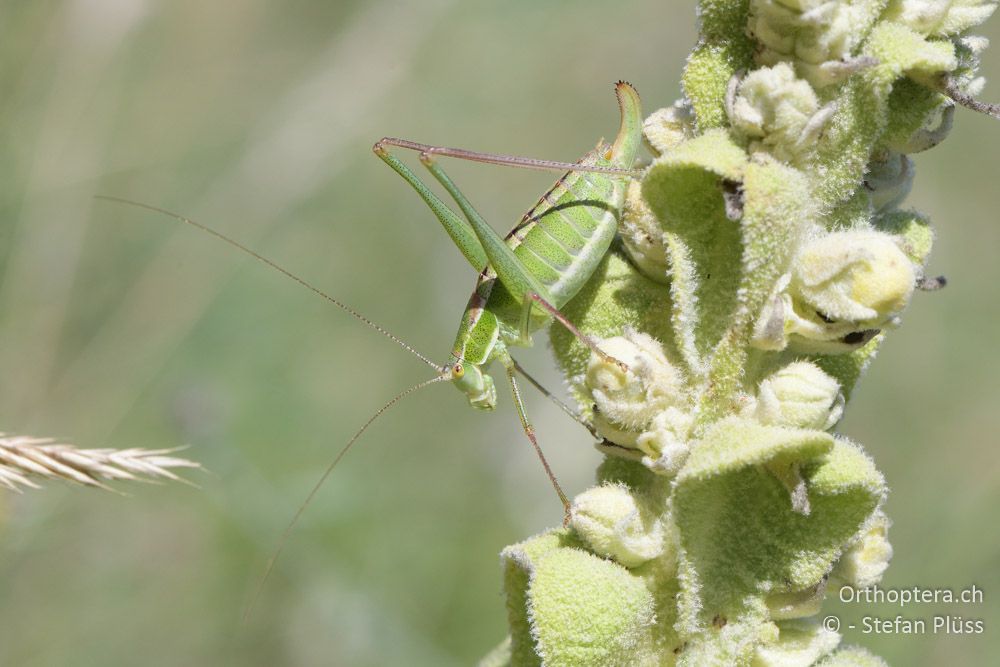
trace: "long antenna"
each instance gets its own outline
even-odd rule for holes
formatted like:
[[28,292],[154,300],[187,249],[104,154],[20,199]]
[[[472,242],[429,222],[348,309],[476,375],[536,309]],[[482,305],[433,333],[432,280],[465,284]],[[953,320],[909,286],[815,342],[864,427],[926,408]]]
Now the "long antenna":
[[98,199],[132,206],[168,216],[201,230],[245,253],[310,290],[400,346],[440,373],[445,371],[440,365],[436,364],[399,338],[357,311],[296,275],[237,241],[209,227],[177,213],[159,207],[136,201],[108,195],[94,195]]
[[350,439],[328,466],[298,509],[293,517],[284,530],[272,555],[268,561],[261,579],[247,608],[243,618],[244,622],[248,620],[265,585],[293,529],[297,524],[306,509],[310,506],[320,489],[345,455],[359,438],[376,419],[408,395],[429,385],[449,379],[448,375],[440,375],[434,378],[423,381],[401,392],[375,412],[365,423]]

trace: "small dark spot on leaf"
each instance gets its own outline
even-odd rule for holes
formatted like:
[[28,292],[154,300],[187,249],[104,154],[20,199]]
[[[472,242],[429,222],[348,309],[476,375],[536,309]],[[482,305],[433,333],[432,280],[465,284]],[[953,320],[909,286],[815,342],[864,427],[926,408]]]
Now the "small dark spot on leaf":
[[876,336],[881,331],[878,329],[869,329],[860,331],[852,332],[844,336],[841,340],[842,343],[850,345],[858,345],[866,343]]

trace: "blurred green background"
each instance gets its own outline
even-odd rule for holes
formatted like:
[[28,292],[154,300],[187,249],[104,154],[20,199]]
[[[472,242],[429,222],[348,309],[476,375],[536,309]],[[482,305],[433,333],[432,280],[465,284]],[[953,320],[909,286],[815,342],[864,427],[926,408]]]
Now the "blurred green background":
[[[475,413],[451,388],[433,387],[409,399],[373,426],[305,514],[247,626],[239,618],[285,523],[334,453],[371,412],[399,390],[429,376],[424,365],[296,285],[198,232],[158,216],[92,199],[96,192],[128,197],[173,209],[219,227],[356,307],[435,359],[444,360],[475,277],[413,193],[369,152],[373,141],[384,134],[486,150],[572,160],[617,127],[611,83],[625,77],[640,89],[648,112],[675,100],[683,59],[695,40],[693,1],[463,0],[160,2],[134,0],[3,1],[0,11],[0,429],[12,433],[61,436],[86,447],[169,447],[182,444],[212,472],[193,476],[200,490],[178,485],[126,487],[130,498],[50,484],[45,491],[0,496],[0,665],[463,665],[481,656],[506,634],[497,555],[502,547],[558,523],[562,511],[522,436],[506,392],[496,414]],[[918,159],[918,180],[910,203],[932,215],[940,234],[930,270],[950,277],[947,291],[918,296],[867,376],[840,430],[863,443],[890,480],[895,555],[885,586],[983,587],[986,602],[973,606],[923,605],[902,610],[914,618],[949,613],[986,620],[984,636],[847,636],[900,665],[980,665],[1000,651],[999,408],[1000,227],[997,223],[1000,123],[961,110],[949,141]],[[549,175],[453,162],[451,173],[499,230],[508,227],[553,179]],[[529,389],[529,409],[555,469],[569,492],[585,489],[599,460],[585,432]],[[542,338],[520,358],[549,385],[560,386]],[[1000,81],[997,51],[989,51],[984,74]],[[845,624],[865,613],[860,605],[843,605]]]

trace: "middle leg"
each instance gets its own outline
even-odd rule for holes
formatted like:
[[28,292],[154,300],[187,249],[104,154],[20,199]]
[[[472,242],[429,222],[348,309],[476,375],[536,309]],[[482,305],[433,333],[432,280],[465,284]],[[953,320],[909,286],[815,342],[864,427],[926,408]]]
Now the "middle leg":
[[524,369],[516,360],[512,359],[516,371],[520,374],[541,393],[575,421],[585,428],[597,439],[602,439],[592,425],[586,421],[575,411],[568,405],[557,397]]
[[504,354],[500,359],[505,368],[512,393],[516,410],[520,419],[523,431],[531,444],[541,462],[546,473],[563,506],[564,512],[563,526],[568,525],[571,514],[571,503],[559,484],[537,440],[534,429],[527,416],[515,376],[516,363],[508,354]]

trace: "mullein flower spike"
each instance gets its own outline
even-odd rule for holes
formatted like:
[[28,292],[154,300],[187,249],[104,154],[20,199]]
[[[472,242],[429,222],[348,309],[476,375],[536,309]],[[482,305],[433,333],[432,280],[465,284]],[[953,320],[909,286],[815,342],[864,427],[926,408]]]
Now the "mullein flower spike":
[[867,587],[879,582],[892,557],[883,477],[861,446],[833,432],[860,376],[885,338],[900,323],[918,285],[929,285],[925,267],[935,235],[924,215],[902,208],[916,176],[910,154],[932,148],[947,137],[960,105],[992,109],[974,100],[985,83],[976,71],[986,41],[967,32],[996,10],[992,0],[700,0],[700,37],[684,71],[684,99],[647,117],[642,131],[653,162],[629,187],[620,215],[620,239],[578,295],[561,310],[626,369],[597,354],[561,328],[551,330],[553,349],[583,416],[591,420],[605,455],[595,486],[574,498],[569,524],[507,548],[502,555],[511,635],[483,664],[874,667],[886,663],[861,648],[840,646],[841,635],[819,623],[826,598],[842,586]]

